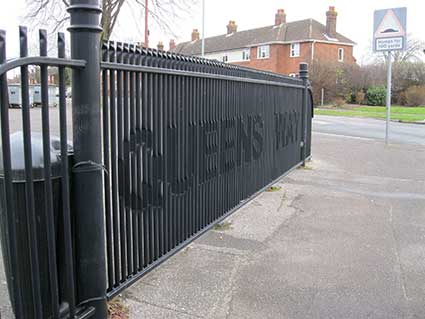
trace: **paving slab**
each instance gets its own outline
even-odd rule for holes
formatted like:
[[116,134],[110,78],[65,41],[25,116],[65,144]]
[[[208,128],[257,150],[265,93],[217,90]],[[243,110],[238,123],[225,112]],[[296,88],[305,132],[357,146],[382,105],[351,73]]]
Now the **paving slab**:
[[[162,318],[162,311],[173,311],[176,319],[184,315],[203,318],[354,318],[425,318],[425,170],[421,169],[425,160],[425,148],[409,145],[393,145],[388,147],[379,141],[348,138],[330,135],[314,134],[313,159],[306,169],[296,170],[277,183],[279,190],[262,194],[253,201],[236,212],[225,221],[229,225],[222,230],[211,230],[149,274],[122,295],[123,300],[130,308],[130,318]],[[151,310],[153,306],[163,309],[155,313]]]

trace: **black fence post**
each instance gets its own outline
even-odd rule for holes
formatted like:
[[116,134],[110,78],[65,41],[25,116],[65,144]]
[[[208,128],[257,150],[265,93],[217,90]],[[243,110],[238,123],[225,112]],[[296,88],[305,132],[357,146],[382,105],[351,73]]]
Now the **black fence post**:
[[302,157],[302,166],[305,166],[306,159],[307,143],[307,133],[308,103],[308,64],[306,63],[300,63],[299,75],[303,82],[304,90],[303,88],[302,107],[302,139],[301,143]]
[[72,191],[73,195],[73,213],[75,217],[75,227],[76,277],[77,299],[79,305],[90,306],[96,309],[94,318],[102,319],[107,318],[106,292],[105,244],[104,236],[105,236],[102,181],[103,168],[102,163],[102,154],[100,93],[100,34],[102,30],[99,24],[101,12],[98,0],[71,0],[68,9],[70,14],[71,54],[72,59],[84,59],[87,63],[84,68],[73,71],[72,80],[72,103],[74,158]]

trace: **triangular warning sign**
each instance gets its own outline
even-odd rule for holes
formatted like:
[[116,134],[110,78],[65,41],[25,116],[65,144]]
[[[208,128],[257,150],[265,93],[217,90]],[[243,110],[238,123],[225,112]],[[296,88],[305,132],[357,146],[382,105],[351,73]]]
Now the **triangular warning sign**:
[[405,35],[405,31],[399,20],[395,14],[393,10],[389,9],[385,14],[380,24],[375,33],[375,37],[377,38],[390,37],[399,36],[403,36]]

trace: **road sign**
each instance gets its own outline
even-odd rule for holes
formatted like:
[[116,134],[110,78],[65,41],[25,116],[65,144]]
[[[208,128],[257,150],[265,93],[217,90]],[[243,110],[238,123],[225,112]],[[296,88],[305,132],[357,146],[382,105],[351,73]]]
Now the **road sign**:
[[406,17],[407,9],[405,8],[395,8],[380,10],[376,10],[374,13],[374,34],[373,47],[375,52],[389,51],[404,50],[406,45]]
[[406,23],[407,9],[405,8],[396,8],[380,10],[376,10],[374,13],[374,29],[373,46],[374,52],[386,52],[387,66],[387,83],[386,106],[386,125],[385,140],[386,144],[389,144],[390,121],[391,117],[391,100],[392,78],[392,51],[397,51],[404,50],[406,46]]

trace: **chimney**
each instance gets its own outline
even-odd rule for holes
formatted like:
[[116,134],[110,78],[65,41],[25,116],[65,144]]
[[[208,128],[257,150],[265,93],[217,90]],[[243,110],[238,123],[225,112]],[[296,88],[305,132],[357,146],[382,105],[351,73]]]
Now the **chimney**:
[[172,51],[176,48],[176,44],[174,39],[171,39],[169,42],[169,50]]
[[326,32],[328,36],[335,38],[336,36],[336,29],[337,17],[337,13],[334,6],[330,6],[328,11],[326,13],[327,20],[326,21]]
[[159,43],[158,41],[157,48],[159,51],[163,51],[164,49],[164,45],[162,41],[160,41]]
[[237,32],[237,27],[236,22],[231,20],[227,26],[227,34],[229,34]]
[[191,41],[196,41],[200,39],[200,34],[198,30],[199,29],[193,29],[191,36]]
[[286,15],[283,9],[278,9],[278,10],[275,16],[275,24],[276,26],[282,24],[286,23]]

